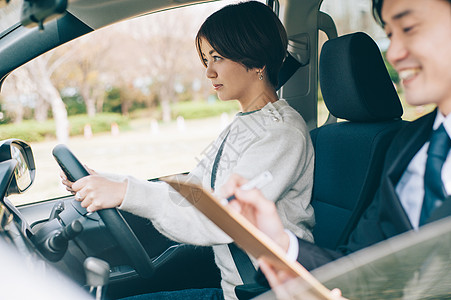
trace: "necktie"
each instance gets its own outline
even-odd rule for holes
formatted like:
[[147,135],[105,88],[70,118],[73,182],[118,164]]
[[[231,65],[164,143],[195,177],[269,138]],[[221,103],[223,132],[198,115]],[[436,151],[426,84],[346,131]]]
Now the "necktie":
[[427,153],[427,158],[424,179],[424,184],[425,196],[423,202],[420,218],[420,225],[424,224],[433,210],[439,206],[447,196],[441,177],[441,172],[443,164],[445,161],[451,146],[451,141],[442,123],[438,129],[432,133],[429,146]]

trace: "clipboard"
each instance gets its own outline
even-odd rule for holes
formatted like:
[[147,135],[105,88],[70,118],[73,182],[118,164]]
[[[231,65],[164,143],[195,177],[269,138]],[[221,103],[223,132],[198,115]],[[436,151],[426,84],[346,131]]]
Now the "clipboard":
[[292,262],[288,261],[285,256],[285,251],[270,238],[256,227],[242,215],[225,205],[213,195],[198,185],[191,183],[184,179],[189,177],[188,176],[174,176],[159,178],[168,184],[233,239],[235,243],[249,254],[256,258],[264,257],[275,265],[293,275],[301,277],[313,297],[308,299],[332,299],[330,296],[330,290],[323,285],[308,271],[300,264],[296,261]]

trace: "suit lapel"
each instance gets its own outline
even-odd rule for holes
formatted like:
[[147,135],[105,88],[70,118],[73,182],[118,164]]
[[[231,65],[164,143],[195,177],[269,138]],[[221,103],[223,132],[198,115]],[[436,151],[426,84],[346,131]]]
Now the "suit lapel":
[[384,207],[381,212],[381,225],[384,231],[387,236],[392,236],[408,230],[412,229],[411,223],[395,191],[396,186],[411,160],[429,138],[432,130],[432,126],[436,115],[436,109],[433,112],[411,123],[402,131],[402,135],[398,135],[393,151],[386,161],[389,165],[387,169],[383,184],[385,203]]
[[432,130],[432,126],[436,115],[436,109],[434,111],[411,124],[410,128],[403,133],[403,136],[399,137],[401,139],[397,153],[394,157],[392,163],[387,172],[391,182],[395,186],[406,169],[409,163],[429,138]]

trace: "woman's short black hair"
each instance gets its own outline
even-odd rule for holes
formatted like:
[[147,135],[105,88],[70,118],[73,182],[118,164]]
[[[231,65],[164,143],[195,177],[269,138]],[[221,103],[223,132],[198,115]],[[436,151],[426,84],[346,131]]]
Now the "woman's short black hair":
[[381,12],[383,1],[384,0],[372,0],[372,10],[373,16],[375,20],[380,26],[384,27],[384,23],[382,20]]
[[[383,27],[386,25],[382,19],[382,13],[381,13],[384,0],[372,0],[372,10],[373,16],[377,23]],[[444,1],[448,1],[451,5],[451,0],[442,0]]]
[[271,8],[262,3],[255,1],[250,1],[229,5],[210,15],[201,26],[196,37],[196,46],[199,56],[206,67],[201,51],[201,39],[203,38],[222,56],[226,58],[240,63],[249,69],[265,67],[268,78],[271,84],[275,87],[278,82],[278,74],[287,53],[287,45],[288,41],[286,32],[281,22]]

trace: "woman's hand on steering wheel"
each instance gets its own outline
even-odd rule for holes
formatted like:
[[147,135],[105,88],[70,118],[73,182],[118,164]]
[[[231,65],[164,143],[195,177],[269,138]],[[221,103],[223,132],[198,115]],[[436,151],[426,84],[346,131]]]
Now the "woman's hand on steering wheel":
[[[73,182],[69,180],[63,170],[60,170],[60,173],[61,183],[67,188],[65,189],[74,195],[75,195],[76,192],[72,189]],[[83,165],[85,169],[89,172],[90,175],[94,175],[98,173],[95,170],[91,169],[85,165]]]
[[[100,175],[94,174],[82,178],[71,184],[70,190],[75,193],[75,199],[81,202],[81,206],[86,208],[88,212],[93,212],[102,209],[117,207],[121,205],[126,193],[127,185],[127,180],[123,181],[118,181],[112,180]],[[64,181],[62,182],[67,186],[68,186]]]

